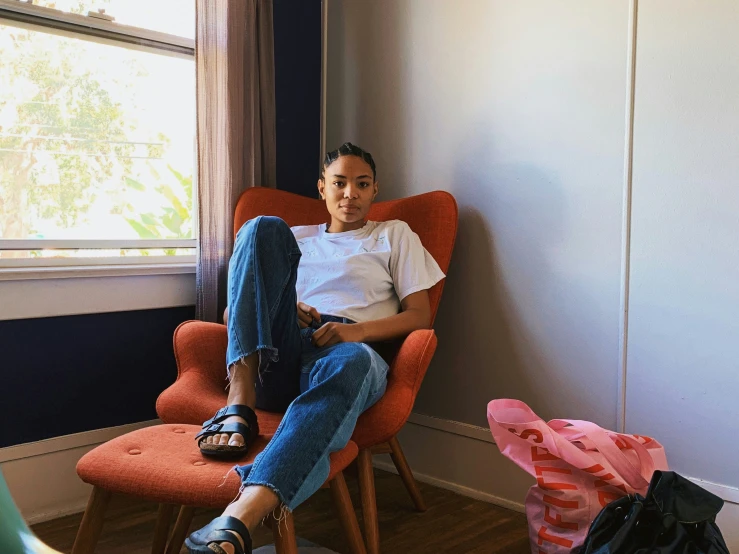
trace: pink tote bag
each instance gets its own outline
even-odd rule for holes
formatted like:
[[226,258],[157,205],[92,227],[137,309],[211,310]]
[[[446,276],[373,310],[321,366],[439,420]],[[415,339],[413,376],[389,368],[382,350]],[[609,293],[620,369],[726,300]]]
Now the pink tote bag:
[[591,422],[576,420],[552,420],[548,423],[539,418],[523,401],[501,399],[491,401],[487,408],[487,417],[492,434],[502,454],[536,478],[537,484],[531,487],[525,500],[532,554],[566,554],[583,543],[591,523],[604,506],[623,495],[636,493],[645,494],[654,469],[668,470],[664,449],[656,440],[644,436],[621,434],[606,430]]

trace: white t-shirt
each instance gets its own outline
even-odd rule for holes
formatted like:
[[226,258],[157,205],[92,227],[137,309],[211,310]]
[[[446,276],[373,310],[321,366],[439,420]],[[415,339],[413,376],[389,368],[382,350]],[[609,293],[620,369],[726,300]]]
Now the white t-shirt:
[[398,314],[401,308],[400,300],[413,293],[428,289],[445,277],[435,260],[424,248],[419,238],[404,221],[396,220],[382,222],[368,221],[361,229],[338,233],[326,233],[326,224],[291,227],[302,253],[299,264],[296,289],[298,300],[316,308],[319,313],[349,318],[357,322],[371,321]]

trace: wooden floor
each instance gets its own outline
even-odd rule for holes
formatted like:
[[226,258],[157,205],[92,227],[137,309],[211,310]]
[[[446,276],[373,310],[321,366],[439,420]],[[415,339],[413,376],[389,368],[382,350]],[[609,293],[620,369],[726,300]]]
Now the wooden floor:
[[[462,554],[526,554],[530,553],[525,515],[421,483],[421,490],[429,509],[424,513],[416,513],[398,475],[376,470],[382,554],[426,554],[439,553]],[[108,510],[105,524],[96,552],[100,554],[149,554],[156,516],[156,506],[127,498],[114,497]],[[335,517],[329,491],[321,490],[295,511],[297,535],[340,553],[348,552],[338,521]],[[37,525],[33,528],[40,538],[52,547],[64,553],[70,552],[82,514],[77,514]],[[197,511],[193,524],[193,530],[203,526],[220,513],[214,510]],[[253,537],[255,547],[272,542],[271,531],[262,527]],[[355,508],[360,506],[355,479],[347,477]],[[361,510],[357,509],[361,527]]]

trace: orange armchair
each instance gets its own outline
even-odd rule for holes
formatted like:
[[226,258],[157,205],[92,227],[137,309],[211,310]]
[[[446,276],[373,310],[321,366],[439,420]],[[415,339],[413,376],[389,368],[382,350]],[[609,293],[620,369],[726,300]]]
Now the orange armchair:
[[[437,339],[433,329],[415,331],[404,339],[390,366],[387,390],[383,398],[359,418],[352,440],[359,446],[358,469],[367,547],[369,554],[379,553],[379,534],[372,462],[372,454],[389,452],[418,510],[425,510],[424,503],[396,436],[409,417],[422,380],[437,346]],[[180,325],[174,333],[174,348],[178,369],[177,381],[163,392],[157,401],[157,414],[166,423],[183,423],[200,424],[225,404],[227,398],[225,364],[227,337],[225,325],[191,321]],[[451,194],[440,190],[411,197],[373,204],[368,218],[377,221],[400,219],[407,222],[446,274],[449,266],[457,229],[458,214],[456,202]],[[291,226],[323,223],[331,219],[322,201],[272,189],[252,188],[241,195],[235,211],[234,234],[248,220],[259,215],[279,216]],[[261,434],[273,434],[283,415],[257,410]],[[445,279],[429,290],[432,324],[436,315]]]

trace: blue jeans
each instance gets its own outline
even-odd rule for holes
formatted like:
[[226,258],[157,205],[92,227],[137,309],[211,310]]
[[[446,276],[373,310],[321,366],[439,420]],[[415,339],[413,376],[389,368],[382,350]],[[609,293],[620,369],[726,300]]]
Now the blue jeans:
[[[263,485],[275,492],[283,504],[291,510],[308,498],[324,483],[329,473],[329,454],[343,448],[349,441],[359,415],[380,399],[386,389],[388,365],[374,349],[364,343],[341,343],[326,347],[316,347],[311,343],[312,328],[300,329],[296,311],[297,296],[295,288],[301,252],[289,226],[277,217],[261,216],[247,222],[238,232],[229,268],[228,301],[229,309],[227,363],[228,367],[255,352],[259,353],[259,377],[256,384],[257,408],[268,411],[285,411],[284,417],[268,445],[250,465],[236,467],[243,485]],[[341,318],[322,315],[321,321],[346,321]]]

